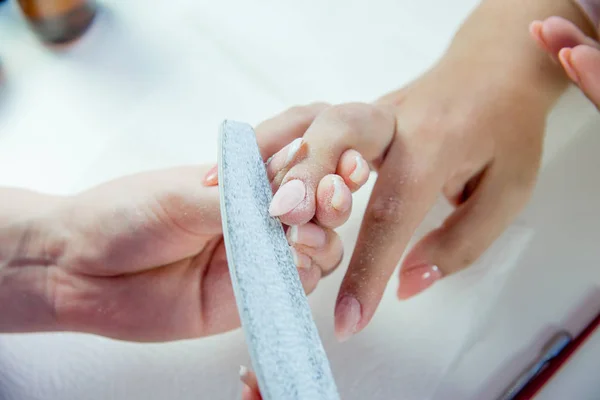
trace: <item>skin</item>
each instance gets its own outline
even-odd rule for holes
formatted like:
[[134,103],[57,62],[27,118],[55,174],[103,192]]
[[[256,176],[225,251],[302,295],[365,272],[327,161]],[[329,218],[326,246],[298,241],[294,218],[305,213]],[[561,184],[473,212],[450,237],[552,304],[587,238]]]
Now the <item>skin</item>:
[[275,189],[281,190],[291,180],[301,180],[306,184],[307,194],[302,204],[279,218],[286,224],[301,224],[313,218],[315,185],[326,174],[335,173],[339,159],[349,148],[358,151],[379,173],[366,211],[356,247],[339,293],[335,313],[337,335],[342,341],[363,329],[374,315],[388,281],[403,254],[412,235],[439,196],[443,195],[456,209],[439,228],[431,232],[410,250],[401,265],[398,295],[404,300],[426,289],[441,278],[467,268],[484,252],[515,218],[527,202],[535,184],[540,163],[546,117],[570,82],[564,71],[531,40],[527,28],[532,21],[557,15],[589,34],[593,31],[582,11],[571,1],[538,0],[525,3],[518,0],[486,0],[480,5],[461,27],[444,56],[427,72],[404,88],[390,93],[372,104],[360,103],[336,105],[324,108],[314,119],[304,134],[306,154],[281,170],[273,171]]
[[[307,189],[300,205],[279,217],[286,225],[319,227],[325,234],[326,242],[320,250],[293,243],[301,264],[312,266],[299,272],[307,291],[312,290],[320,278],[333,270],[341,257],[339,239],[331,229],[347,220],[351,207],[350,193],[362,185],[351,178],[358,156],[378,170],[378,179],[366,212],[358,242],[339,294],[335,314],[337,335],[343,340],[364,328],[372,318],[390,277],[416,227],[441,193],[456,207],[456,212],[409,251],[401,267],[399,297],[406,298],[421,292],[437,280],[468,267],[496,239],[527,202],[537,176],[546,116],[571,79],[598,107],[600,92],[597,77],[599,55],[595,27],[572,2],[565,0],[484,0],[461,28],[443,58],[417,80],[371,104],[313,105],[291,109],[257,127],[263,157],[271,160],[267,168],[275,192],[291,180],[301,180]],[[221,332],[238,326],[221,238],[216,195],[216,175],[206,167],[185,167],[122,178],[66,199],[13,189],[2,189],[2,199],[7,199],[0,213],[0,332],[67,330],[89,332],[126,340],[151,341],[197,337]],[[439,268],[434,280],[402,290],[403,282],[411,282],[411,271],[424,266]],[[304,142],[291,161],[276,153],[300,136]],[[259,397],[257,386],[248,372],[244,392],[247,400]],[[336,174],[343,180],[340,207],[333,207]],[[527,36],[527,25],[535,20],[530,30],[538,46]],[[196,185],[204,176],[205,186]]]
[[[501,80],[495,86],[492,79],[478,78],[477,69],[468,69],[469,76],[463,76],[461,66],[486,62],[486,53],[470,50],[484,59],[466,61],[454,58],[452,49],[474,46],[460,32],[446,55],[434,68],[406,88],[385,97],[375,104],[395,105],[396,127],[391,140],[401,138],[400,144],[412,150],[397,153],[419,166],[418,151],[431,151],[430,144],[436,140],[443,141],[442,150],[438,147],[422,159],[429,161],[440,156],[442,165],[450,170],[441,181],[418,184],[421,177],[414,172],[428,169],[414,168],[411,162],[397,164],[387,176],[396,178],[404,172],[408,181],[416,176],[415,185],[396,184],[381,173],[385,161],[391,154],[392,142],[385,146],[384,154],[367,157],[379,170],[381,186],[390,189],[375,189],[352,263],[340,292],[341,297],[346,289],[361,298],[371,307],[378,302],[377,293],[374,301],[353,281],[364,278],[362,274],[351,275],[354,267],[366,264],[377,271],[377,267],[367,260],[360,262],[362,254],[382,238],[378,230],[387,235],[386,227],[391,223],[405,226],[398,231],[412,232],[414,226],[408,222],[419,219],[418,206],[407,206],[397,199],[416,193],[425,197],[429,186],[434,193],[443,193],[449,201],[457,206],[455,213],[440,227],[415,246],[402,266],[401,275],[415,259],[437,257],[445,275],[468,266],[510,222],[526,201],[532,189],[539,164],[545,117],[566,85],[566,75],[600,110],[600,45],[597,40],[600,16],[600,2],[596,2],[598,15],[587,17],[564,2],[554,10],[548,2],[538,2],[539,8],[532,5],[529,16],[538,13],[545,18],[531,22],[530,34],[539,48],[549,56],[545,61],[523,38],[523,32],[512,42],[511,51],[520,44],[530,55],[523,54],[512,82]],[[490,0],[480,7],[461,30],[468,32],[475,28],[484,32],[485,16],[500,3]],[[243,400],[261,400],[257,380],[251,371],[241,374]],[[404,240],[398,235],[396,244],[385,241],[392,259],[403,250]],[[424,97],[421,107],[427,115],[442,115],[432,125],[418,108],[411,108],[429,88],[429,95]],[[390,202],[388,212],[379,211],[378,201]],[[366,113],[372,116],[386,111],[372,109],[372,105],[367,105]],[[344,110],[336,110],[337,117],[347,118],[348,107]],[[433,173],[423,177],[436,178],[436,172],[444,168],[433,166]],[[369,321],[363,314],[358,330]],[[469,118],[455,118],[463,109]],[[380,254],[386,248],[378,247],[370,254]],[[372,124],[372,132],[385,126]],[[326,129],[315,129],[317,138]],[[416,135],[422,135],[428,138],[421,143]],[[385,280],[390,272],[379,270]],[[413,139],[410,127],[417,128]],[[505,49],[500,46],[493,49],[500,52]],[[454,155],[444,159],[444,152]],[[535,76],[536,68],[542,76]],[[561,66],[565,74],[557,71]],[[451,113],[438,112],[450,109]]]
[[[92,333],[123,340],[138,341],[165,341],[206,336],[237,328],[239,320],[231,286],[222,237],[217,188],[200,184],[208,172],[209,166],[189,166],[138,174],[117,179],[70,197],[55,197],[18,189],[0,189],[3,204],[0,210],[0,315],[0,332],[69,331]],[[296,242],[290,241],[297,254],[299,273],[306,292],[312,292],[321,277],[327,275],[340,263],[343,249],[340,239],[332,229],[345,221],[351,208],[339,211],[331,207],[331,175],[321,180],[324,190],[316,200],[317,213],[324,217],[298,227]],[[266,158],[291,140],[267,123],[257,128],[261,148]],[[319,110],[318,106],[284,112],[286,132],[302,132],[306,123]],[[351,205],[350,189],[344,186],[342,194],[345,203]]]

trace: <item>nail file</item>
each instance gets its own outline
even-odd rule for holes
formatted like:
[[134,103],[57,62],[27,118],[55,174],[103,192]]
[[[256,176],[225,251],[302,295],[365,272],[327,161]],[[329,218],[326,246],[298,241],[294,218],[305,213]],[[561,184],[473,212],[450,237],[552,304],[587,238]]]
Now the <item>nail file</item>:
[[221,126],[218,175],[224,238],[229,268],[238,310],[250,355],[253,368],[264,400],[340,400],[327,357],[322,344],[281,223],[269,215],[268,208],[272,198],[272,191],[252,126],[243,123],[226,120]]

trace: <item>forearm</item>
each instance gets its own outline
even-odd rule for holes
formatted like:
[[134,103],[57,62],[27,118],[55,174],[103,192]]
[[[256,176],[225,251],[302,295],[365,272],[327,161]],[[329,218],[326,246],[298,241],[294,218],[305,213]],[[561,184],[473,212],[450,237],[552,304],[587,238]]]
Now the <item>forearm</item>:
[[24,190],[0,188],[0,332],[29,332],[55,330],[56,321],[54,317],[52,299],[52,277],[56,269],[56,259],[60,253],[60,240],[53,236],[56,228],[54,213],[60,201],[57,197],[47,196]]
[[[560,67],[538,48],[530,36],[528,28],[530,23],[535,20],[543,20],[551,16],[558,16],[568,19],[590,35],[594,33],[592,26],[585,14],[576,4],[574,0],[483,0],[458,31],[453,42],[448,51],[448,62],[468,63],[464,68],[482,68],[490,71],[489,80],[496,80],[502,84],[522,93],[549,110],[568,86],[568,79]],[[503,66],[501,68],[487,68],[491,64]]]

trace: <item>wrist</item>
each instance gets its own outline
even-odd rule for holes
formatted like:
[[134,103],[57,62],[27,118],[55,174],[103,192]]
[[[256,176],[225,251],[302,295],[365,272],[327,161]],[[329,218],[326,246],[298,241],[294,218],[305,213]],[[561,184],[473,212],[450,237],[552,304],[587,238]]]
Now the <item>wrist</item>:
[[568,86],[570,81],[560,66],[535,44],[529,33],[529,24],[535,20],[543,20],[551,16],[560,16],[571,21],[582,29],[586,34],[590,34],[590,25],[584,13],[572,0],[533,0],[525,2],[521,0],[484,0],[459,29],[442,62],[465,68],[475,76],[479,73],[484,74],[482,78],[490,82],[494,82],[505,90],[515,93],[518,98],[533,101],[548,112]]
[[34,332],[58,330],[58,324],[54,310],[53,291],[59,257],[64,247],[58,233],[61,225],[57,219],[58,198],[17,190],[1,190],[3,198],[8,198],[8,202],[3,204],[0,214],[0,332]]

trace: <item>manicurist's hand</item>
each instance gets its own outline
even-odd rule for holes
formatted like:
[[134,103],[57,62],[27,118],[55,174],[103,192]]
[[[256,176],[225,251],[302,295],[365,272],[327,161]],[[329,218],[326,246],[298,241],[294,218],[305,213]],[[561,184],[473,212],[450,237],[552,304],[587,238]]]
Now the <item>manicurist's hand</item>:
[[[215,175],[208,167],[187,166],[122,177],[71,197],[47,196],[17,189],[0,189],[0,286],[0,332],[71,331],[92,333],[131,341],[162,341],[205,336],[229,330],[240,325],[229,275],[221,228],[218,188],[214,187]],[[341,261],[343,248],[338,235],[332,230],[348,217],[352,202],[350,190],[339,176],[331,175],[321,179],[311,213],[318,215],[286,230],[305,291],[311,292],[322,277],[331,272]],[[265,159],[298,137],[323,106],[317,105],[287,111],[256,128]],[[284,150],[291,160],[305,151],[305,147],[293,143]],[[290,206],[284,199],[271,205],[274,214]],[[271,163],[281,165],[288,161],[274,157]]]

